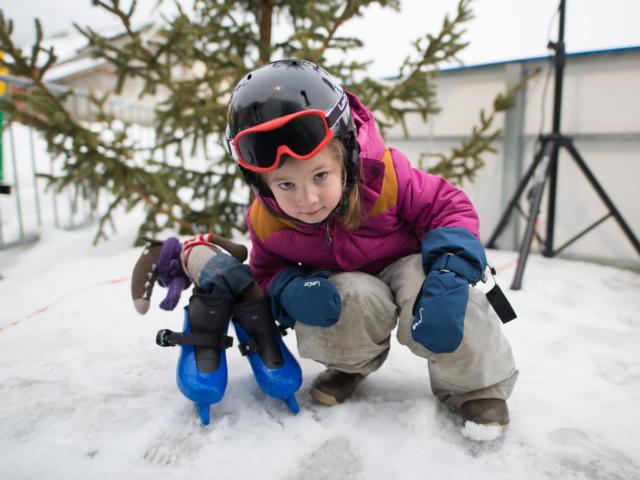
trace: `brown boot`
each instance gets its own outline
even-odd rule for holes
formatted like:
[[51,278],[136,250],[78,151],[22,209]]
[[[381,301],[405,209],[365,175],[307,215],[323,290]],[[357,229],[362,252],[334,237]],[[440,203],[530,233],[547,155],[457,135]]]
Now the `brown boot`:
[[460,408],[460,412],[465,422],[470,421],[480,425],[493,426],[498,426],[503,433],[507,429],[509,422],[509,411],[505,400],[499,399],[476,399],[465,402]]
[[329,368],[322,373],[314,380],[310,393],[315,400],[324,405],[331,406],[341,403],[350,397],[359,383],[365,378],[365,375],[354,373],[348,373]]

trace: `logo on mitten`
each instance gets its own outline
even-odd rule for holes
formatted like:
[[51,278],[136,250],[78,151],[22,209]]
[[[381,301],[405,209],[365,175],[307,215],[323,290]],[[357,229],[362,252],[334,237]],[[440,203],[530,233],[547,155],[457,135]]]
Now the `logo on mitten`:
[[303,285],[305,287],[313,287],[315,286],[320,287],[321,285],[319,280],[315,280],[313,281],[305,281]]
[[422,323],[423,319],[422,312],[423,314],[423,309],[422,307],[418,310],[417,314],[419,317],[420,318],[413,322],[412,329],[413,330],[415,331],[419,326]]

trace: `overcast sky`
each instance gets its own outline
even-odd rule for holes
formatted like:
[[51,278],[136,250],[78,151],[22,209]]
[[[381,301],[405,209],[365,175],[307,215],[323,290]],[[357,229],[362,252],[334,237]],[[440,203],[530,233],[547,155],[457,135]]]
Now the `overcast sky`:
[[[557,24],[549,25],[559,0],[475,0],[472,4],[475,17],[468,25],[467,39],[471,45],[459,56],[467,65],[549,54],[546,46],[549,34],[553,40],[557,35]],[[410,42],[428,32],[437,33],[445,13],[454,14],[457,0],[401,0],[401,12],[372,7],[365,11],[364,17],[353,21],[342,29],[342,34],[354,34],[365,41],[366,47],[357,53],[360,58],[375,60],[370,73],[382,76],[395,73],[400,60],[410,51]],[[640,45],[640,0],[567,0],[566,40],[568,52],[572,52]],[[91,5],[91,0],[0,0],[0,7],[6,16],[14,20],[16,24],[15,37],[20,44],[28,44],[33,38],[34,32],[32,19],[37,16],[42,20],[46,35],[53,35],[69,29],[74,21],[84,25],[89,24],[97,28],[114,24],[113,18],[102,10]],[[149,18],[157,0],[139,0],[139,20]]]

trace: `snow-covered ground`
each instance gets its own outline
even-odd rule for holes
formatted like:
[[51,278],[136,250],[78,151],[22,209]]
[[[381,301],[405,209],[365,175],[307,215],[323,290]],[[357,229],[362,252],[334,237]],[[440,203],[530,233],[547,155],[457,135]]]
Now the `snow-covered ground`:
[[[493,442],[478,442],[464,438],[460,419],[437,403],[429,391],[426,364],[394,341],[386,364],[362,384],[352,400],[330,409],[313,403],[308,394],[310,383],[322,366],[302,360],[304,383],[298,394],[301,412],[293,416],[281,402],[264,396],[256,385],[247,362],[235,348],[228,352],[230,386],[222,402],[212,407],[212,425],[202,428],[193,406],[176,388],[175,370],[179,349],[160,349],[153,341],[159,328],[181,329],[182,315],[178,310],[169,314],[156,308],[164,293],[158,288],[149,314],[138,316],[129,297],[129,274],[141,250],[131,247],[135,230],[133,222],[108,243],[92,248],[93,227],[73,232],[46,230],[38,244],[0,252],[0,423],[0,479],[200,479],[344,479],[467,478],[508,479],[521,478],[640,479],[640,419],[640,274],[602,266],[530,256],[521,292],[507,291],[513,271],[514,252],[488,252],[496,267],[505,267],[498,278],[520,316],[505,326],[521,373],[510,404],[512,420],[508,432]],[[295,338],[284,337],[295,353]]]

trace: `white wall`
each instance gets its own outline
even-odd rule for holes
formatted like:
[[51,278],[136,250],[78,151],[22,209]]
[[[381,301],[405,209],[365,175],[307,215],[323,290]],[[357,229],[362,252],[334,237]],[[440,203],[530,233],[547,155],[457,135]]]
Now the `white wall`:
[[[636,235],[640,239],[640,204],[635,193],[640,190],[640,50],[569,57],[565,71],[561,131],[575,140],[575,145],[587,164]],[[447,151],[458,142],[458,136],[467,135],[477,120],[480,108],[489,109],[494,96],[505,89],[505,64],[442,72],[438,78],[438,102],[444,111],[425,125],[418,117],[411,118],[409,127],[412,137],[407,141],[399,130],[389,131],[386,136],[388,143],[403,150],[409,157],[417,161],[420,152],[436,152]],[[560,155],[556,201],[555,248],[607,213],[606,208],[566,151]],[[472,199],[481,216],[481,233],[484,240],[488,239],[505,207],[504,200],[512,194],[502,191],[504,161],[517,162],[517,158],[503,159],[503,141],[497,144],[497,153],[484,155],[486,165],[473,183],[462,186]],[[541,120],[545,119],[541,133],[550,133],[553,107],[554,80],[552,71],[548,79],[543,112],[543,96],[548,61],[531,61],[524,64],[527,70],[543,66],[543,71],[528,83],[525,93],[522,168],[526,169],[533,159],[535,138],[541,131]],[[570,246],[561,254],[604,260],[637,268],[640,264],[640,257],[613,218],[609,219]],[[542,205],[541,226],[546,225],[546,198]],[[496,127],[504,127],[505,115],[496,119]],[[522,206],[527,207],[523,194]]]

